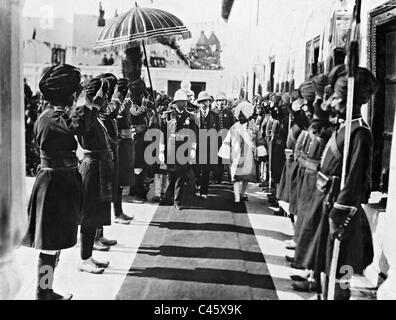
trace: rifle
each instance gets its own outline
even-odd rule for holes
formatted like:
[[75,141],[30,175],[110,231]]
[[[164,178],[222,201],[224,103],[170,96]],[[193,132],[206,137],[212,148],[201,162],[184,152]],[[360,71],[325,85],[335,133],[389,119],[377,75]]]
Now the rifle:
[[[352,118],[353,108],[354,92],[355,78],[359,64],[359,52],[360,28],[361,0],[355,0],[355,4],[351,23],[350,36],[347,55],[348,79],[348,87],[346,111],[345,132],[345,138],[343,156],[343,161],[341,181],[341,189],[345,186],[347,163],[350,144]],[[336,279],[338,261],[340,249],[340,242],[341,238],[336,238],[334,241],[333,251],[330,270],[328,293],[329,300],[334,300]],[[343,232],[346,230],[343,227]]]

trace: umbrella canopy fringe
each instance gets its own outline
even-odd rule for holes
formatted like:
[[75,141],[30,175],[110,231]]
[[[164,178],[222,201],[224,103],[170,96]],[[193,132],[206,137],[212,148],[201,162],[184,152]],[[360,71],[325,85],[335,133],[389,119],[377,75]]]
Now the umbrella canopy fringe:
[[117,38],[111,39],[106,40],[106,43],[98,43],[93,49],[95,53],[112,52],[120,51],[124,51],[130,48],[138,47],[142,44],[142,40],[144,40],[146,45],[154,44],[160,42],[157,40],[166,37],[177,37],[181,36],[183,39],[187,39],[191,38],[191,33],[192,32],[188,31],[183,33],[176,36],[159,36],[146,38],[142,37],[141,39],[137,39],[135,40],[122,43],[112,43],[113,41],[117,41]]

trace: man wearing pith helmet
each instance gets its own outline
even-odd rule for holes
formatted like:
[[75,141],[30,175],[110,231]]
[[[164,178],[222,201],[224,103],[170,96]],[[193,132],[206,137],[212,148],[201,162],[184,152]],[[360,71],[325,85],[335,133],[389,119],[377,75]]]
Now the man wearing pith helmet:
[[[163,123],[161,131],[163,132],[164,139],[160,147],[160,155],[159,159],[161,163],[165,163],[169,171],[169,185],[166,192],[165,198],[160,204],[167,205],[173,204],[177,210],[182,210],[182,197],[185,190],[185,185],[187,181],[188,175],[191,165],[195,161],[196,153],[196,145],[197,129],[193,115],[186,110],[186,106],[188,98],[185,92],[181,89],[176,92],[172,103],[174,107],[171,111],[171,120]],[[182,157],[178,156],[177,149],[186,143],[191,144]]]

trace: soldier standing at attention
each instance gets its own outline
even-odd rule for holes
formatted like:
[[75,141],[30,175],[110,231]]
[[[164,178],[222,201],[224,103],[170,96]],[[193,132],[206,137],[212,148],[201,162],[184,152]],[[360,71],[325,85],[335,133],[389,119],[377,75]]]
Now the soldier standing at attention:
[[134,165],[133,148],[133,136],[131,126],[132,121],[130,111],[132,104],[132,102],[128,95],[129,80],[124,78],[118,80],[118,90],[120,94],[120,99],[124,99],[118,114],[117,119],[119,140],[119,176],[117,190],[116,189],[117,198],[114,204],[115,223],[122,224],[129,224],[135,217],[124,214],[122,206],[122,196],[123,188],[130,186],[132,178]]
[[77,241],[78,222],[82,201],[82,179],[78,171],[77,144],[74,135],[85,131],[92,119],[93,113],[89,110],[82,110],[69,116],[65,110],[68,107],[72,106],[76,92],[80,90],[80,82],[81,76],[78,69],[69,65],[60,65],[47,68],[40,79],[39,87],[44,97],[50,104],[37,121],[34,128],[35,139],[40,150],[41,165],[31,195],[28,208],[28,230],[23,243],[27,246],[40,250],[38,261],[36,299],[41,300],[68,300],[72,298],[71,294],[63,296],[54,292],[52,286],[54,278],[54,273],[61,250],[73,247]]
[[[117,198],[116,192],[118,189],[119,180],[118,182],[119,160],[118,153],[119,145],[117,121],[116,120],[121,104],[119,91],[116,87],[117,83],[117,78],[111,73],[98,75],[98,79],[106,79],[109,85],[108,96],[104,103],[103,107],[99,113],[99,117],[105,127],[110,139],[110,141],[113,159],[113,177],[112,193],[113,195],[112,200],[113,204]],[[93,248],[98,251],[107,251],[111,248],[109,247],[117,244],[117,240],[110,240],[104,237],[104,231],[103,227],[98,227]]]
[[130,190],[130,194],[136,202],[141,203],[147,200],[147,193],[145,189],[146,164],[144,158],[145,145],[144,136],[148,128],[148,121],[147,117],[148,109],[143,103],[144,95],[146,91],[146,86],[143,80],[137,80],[132,82],[130,88],[131,99],[133,104],[130,111],[132,118],[131,117],[132,125],[132,130],[134,138],[134,178]]
[[[342,174],[343,153],[345,137],[345,125],[341,124],[331,137],[324,150],[318,174],[316,189],[309,207],[312,212],[321,211],[321,220],[312,242],[306,251],[314,255],[316,276],[323,271],[328,277],[330,269],[335,234],[343,228],[343,236],[341,240],[336,276],[335,300],[346,300],[350,298],[350,275],[355,274],[362,274],[364,269],[373,261],[373,248],[371,230],[365,213],[361,205],[368,202],[370,191],[370,185],[373,139],[370,128],[361,117],[361,106],[367,103],[372,95],[377,91],[378,81],[368,69],[359,67],[355,79],[350,147],[348,156],[346,177],[344,187],[337,191],[329,189],[336,176],[340,178]],[[346,110],[348,78],[345,69],[345,65],[336,66],[338,72],[332,72],[336,75],[330,78],[330,83],[335,85],[332,105],[340,120],[344,120],[346,116]],[[323,211],[323,203],[330,192],[334,193],[334,198],[328,210]],[[350,266],[348,273],[341,272],[341,266]],[[347,220],[350,221],[345,228],[344,224]],[[310,217],[313,213],[308,213]]]
[[92,254],[95,238],[97,228],[102,226],[111,225],[111,203],[113,199],[112,189],[113,181],[113,154],[111,148],[111,140],[106,128],[98,113],[107,106],[107,96],[109,92],[109,82],[105,79],[95,78],[84,83],[84,89],[77,102],[77,112],[85,112],[85,110],[93,110],[94,116],[89,126],[85,131],[78,134],[78,139],[81,146],[85,150],[83,160],[79,168],[83,181],[83,192],[84,198],[80,220],[81,226],[81,261],[78,267],[80,271],[97,274],[103,273],[105,269],[109,266],[109,262],[101,262],[93,258]]

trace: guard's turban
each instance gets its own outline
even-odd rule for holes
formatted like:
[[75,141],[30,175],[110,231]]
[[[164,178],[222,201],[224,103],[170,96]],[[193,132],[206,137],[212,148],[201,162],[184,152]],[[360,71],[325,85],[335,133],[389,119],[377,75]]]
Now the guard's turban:
[[284,104],[289,104],[290,102],[290,94],[287,92],[286,92],[282,94],[281,98]]
[[270,96],[272,93],[270,92],[268,92],[263,95],[263,100],[269,100]]
[[301,96],[298,90],[293,90],[291,93],[291,99],[293,103],[296,100],[301,98]]
[[241,111],[243,115],[248,119],[252,117],[254,113],[254,106],[250,103],[246,101],[244,101],[239,104],[238,105],[235,110],[235,116],[238,120]]
[[62,102],[74,93],[78,91],[80,88],[81,75],[79,70],[73,66],[66,64],[61,64],[63,65],[53,66],[45,69],[39,83],[40,90],[43,95],[45,100],[52,102]]
[[127,93],[129,84],[129,80],[126,78],[119,78],[117,82],[119,92],[125,97]]
[[343,64],[339,65],[338,65],[331,70],[329,74],[329,83],[333,89],[337,80],[337,79],[343,76],[347,76],[347,73],[346,66]]
[[110,100],[112,96],[113,96],[115,88],[116,85],[118,80],[117,80],[116,76],[110,73],[106,73],[98,76],[99,79],[106,79],[108,82],[109,85],[108,94]]
[[99,90],[102,88],[103,95],[107,93],[108,93],[109,87],[109,83],[107,79],[101,78],[96,77],[83,83],[83,88],[86,93],[91,97],[95,97]]
[[144,95],[146,91],[146,86],[144,81],[140,79],[132,82],[130,86],[131,94],[136,97]]
[[[378,82],[374,76],[369,70],[365,68],[359,67],[355,78],[354,93],[354,104],[359,105],[366,104],[369,100],[372,95],[377,91],[378,87]],[[347,99],[348,81],[348,77],[345,75],[338,78],[335,82],[334,92],[337,97],[343,99],[345,102]]]
[[281,93],[272,93],[270,96],[270,101],[272,101],[272,103],[273,101],[275,108],[281,99]]
[[327,75],[322,74],[315,76],[312,80],[312,81],[315,91],[318,95],[323,96],[325,87],[329,84],[329,78]]
[[309,81],[304,82],[299,88],[300,95],[306,100],[309,102],[313,103],[313,102],[315,99],[315,88],[312,81],[311,80],[307,80]]

